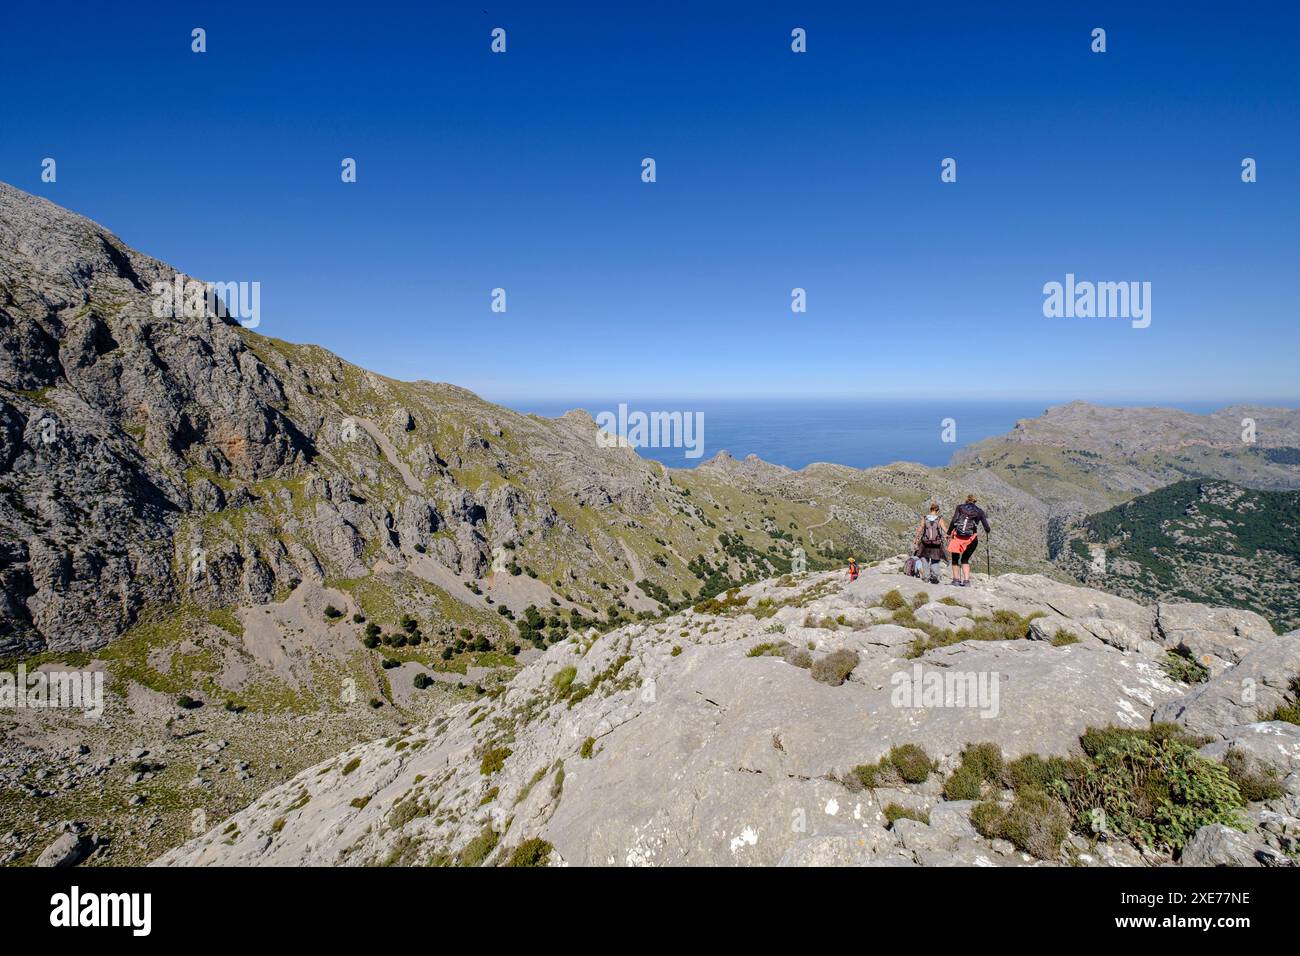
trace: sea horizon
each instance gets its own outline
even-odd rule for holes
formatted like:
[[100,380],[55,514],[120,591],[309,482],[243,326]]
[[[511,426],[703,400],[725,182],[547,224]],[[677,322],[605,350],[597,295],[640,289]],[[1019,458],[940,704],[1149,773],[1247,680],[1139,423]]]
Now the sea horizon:
[[[767,462],[798,470],[816,462],[866,468],[909,461],[932,467],[947,466],[956,452],[983,439],[1009,433],[1018,420],[1039,417],[1050,407],[1076,400],[965,400],[882,398],[806,399],[630,399],[506,400],[499,403],[516,411],[552,419],[579,408],[595,417],[605,413],[616,419],[621,404],[628,412],[677,412],[702,416],[704,438],[688,447],[636,447],[640,456],[673,467],[693,468],[723,451],[740,460],[752,454]],[[1109,407],[1163,407],[1204,415],[1234,405],[1262,405],[1291,408],[1300,407],[1300,401],[1144,400],[1091,402]]]

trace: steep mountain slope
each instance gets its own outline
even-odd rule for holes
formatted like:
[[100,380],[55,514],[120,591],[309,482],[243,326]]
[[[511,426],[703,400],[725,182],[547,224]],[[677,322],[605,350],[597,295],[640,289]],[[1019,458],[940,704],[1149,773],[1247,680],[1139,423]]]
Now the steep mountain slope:
[[1089,585],[1146,600],[1174,598],[1250,609],[1261,614],[1282,630],[1300,627],[1300,492],[1256,491],[1222,481],[1189,480],[1173,484],[1087,518],[1070,536],[1059,557],[1060,564]]
[[[1162,663],[1180,638],[1166,636],[1153,612],[1125,599],[1028,576],[1002,575],[937,602],[889,561],[850,584],[842,573],[794,575],[731,592],[708,607],[553,646],[500,691],[420,727],[348,751],[308,771],[159,861],[166,865],[661,865],[862,864],[875,865],[1142,865],[1170,860],[1206,863],[1204,843],[1226,839],[1243,848],[1243,862],[1288,862],[1300,810],[1300,727],[1282,721],[1254,722],[1292,699],[1286,684],[1300,668],[1300,632],[1277,638],[1259,618],[1237,611],[1236,627],[1250,629],[1249,648],[1230,673],[1195,690],[1171,678]],[[1177,763],[1188,782],[1164,809],[1129,804],[1121,774],[1162,761]],[[1246,710],[1223,711],[1236,681],[1248,673],[1259,685],[1258,699]],[[1226,626],[1211,608],[1183,604],[1184,622],[1204,632]],[[1055,774],[1076,775],[1077,801],[1042,780]],[[1153,715],[1180,722],[1204,737],[1150,725]],[[1090,828],[1097,808],[1111,813],[1110,823]]]

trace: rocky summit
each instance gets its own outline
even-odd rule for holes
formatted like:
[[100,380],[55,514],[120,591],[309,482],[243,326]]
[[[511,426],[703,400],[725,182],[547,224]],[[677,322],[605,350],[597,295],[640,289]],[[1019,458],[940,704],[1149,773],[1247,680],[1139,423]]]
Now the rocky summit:
[[[1171,860],[1284,866],[1293,858],[1300,826],[1300,726],[1271,716],[1292,705],[1300,661],[1300,631],[1278,637],[1258,615],[1183,604],[1173,616],[1126,599],[1032,575],[1006,574],[962,588],[918,582],[889,561],[865,570],[855,583],[839,572],[790,575],[737,589],[677,615],[557,643],[487,698],[461,704],[428,723],[347,750],[303,773],[157,861],[160,865],[421,864],[458,865],[1149,865]],[[1176,797],[1168,815],[1122,787],[1124,767],[1147,762],[1156,774],[1178,767],[1203,779],[1210,797]],[[1208,681],[1173,664],[1214,639],[1240,654]]]

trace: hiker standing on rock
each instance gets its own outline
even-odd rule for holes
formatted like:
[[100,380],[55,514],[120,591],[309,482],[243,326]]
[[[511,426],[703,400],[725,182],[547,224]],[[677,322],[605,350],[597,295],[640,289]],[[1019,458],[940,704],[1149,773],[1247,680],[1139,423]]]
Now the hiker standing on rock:
[[855,558],[850,556],[848,570],[851,582],[855,581],[858,575],[858,566]]
[[944,542],[947,535],[947,528],[940,516],[940,506],[936,503],[931,503],[928,514],[919,522],[914,538],[914,554],[923,563],[920,576],[928,579],[931,584],[940,584],[940,564],[945,558]]
[[978,545],[978,531],[981,524],[986,532],[992,533],[985,512],[977,506],[975,495],[968,495],[965,503],[957,507],[950,523],[948,549],[951,555],[952,586],[970,586],[970,559]]

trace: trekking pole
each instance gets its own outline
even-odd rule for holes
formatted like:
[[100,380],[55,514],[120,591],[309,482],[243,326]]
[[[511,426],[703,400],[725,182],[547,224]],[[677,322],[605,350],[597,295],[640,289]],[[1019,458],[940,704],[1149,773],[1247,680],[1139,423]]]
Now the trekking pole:
[[989,544],[986,550],[986,576],[991,579],[991,532],[986,532],[987,536],[989,540]]

